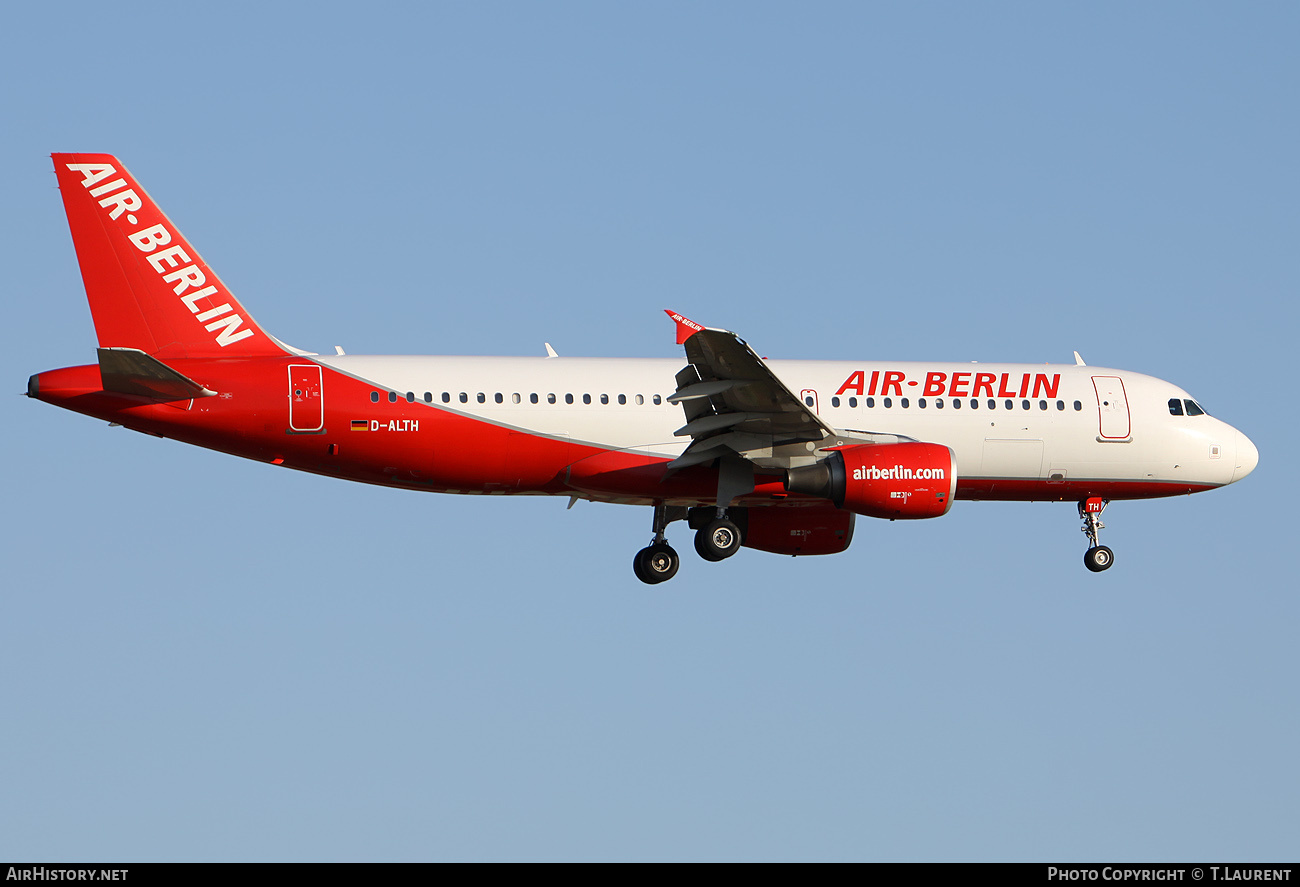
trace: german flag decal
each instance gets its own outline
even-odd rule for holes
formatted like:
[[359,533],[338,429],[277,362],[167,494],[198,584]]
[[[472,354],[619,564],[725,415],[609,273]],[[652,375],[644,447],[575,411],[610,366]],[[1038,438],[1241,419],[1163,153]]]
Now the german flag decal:
[[367,431],[369,428],[369,421],[364,419],[360,420],[351,420],[351,431]]

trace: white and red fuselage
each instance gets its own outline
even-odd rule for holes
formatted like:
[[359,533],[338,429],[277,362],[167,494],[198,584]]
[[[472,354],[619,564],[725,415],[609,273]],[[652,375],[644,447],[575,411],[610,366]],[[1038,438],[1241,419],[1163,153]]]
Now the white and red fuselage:
[[[727,384],[725,371],[699,363],[696,402],[714,402],[702,415],[669,399],[685,391],[678,359],[318,355],[292,349],[262,331],[114,157],[105,154],[53,156],[100,341],[102,362],[33,375],[28,393],[39,400],[149,433],[276,465],[356,481],[432,492],[498,495],[553,495],[641,505],[783,510],[767,530],[800,537],[800,514],[824,523],[833,504],[789,486],[787,471],[825,459],[828,451],[883,440],[926,442],[950,449],[955,499],[1086,501],[1161,497],[1204,491],[1240,480],[1256,466],[1257,450],[1240,431],[1204,413],[1186,391],[1148,375],[1078,364],[1053,365],[770,360],[747,371],[771,374],[772,410],[768,419],[723,404],[707,385]],[[717,450],[718,459],[671,464],[695,441],[725,426],[772,431],[772,416],[825,428],[820,439],[763,448],[736,442]],[[869,447],[853,471],[888,480],[912,472],[905,459],[893,465],[888,444]],[[720,493],[723,458],[743,461],[747,480],[735,497]],[[851,536],[851,519],[835,543],[797,553],[843,550]],[[677,316],[681,342],[701,328]],[[105,360],[112,350],[126,356],[126,369]],[[753,547],[796,552],[756,537]]]
[[[276,358],[170,360],[168,365],[220,394],[167,404],[101,390],[99,365],[49,371],[35,377],[35,397],[139,430],[257,460],[357,481],[447,493],[578,495],[583,498],[632,503],[712,504],[716,484],[702,472],[695,490],[686,469],[667,481],[652,470],[637,473],[626,486],[607,489],[582,463],[652,468],[674,459],[689,441],[673,434],[684,423],[681,408],[667,402],[680,359],[314,355]],[[772,371],[836,429],[890,433],[948,445],[956,456],[958,499],[1017,500],[1136,499],[1192,493],[1226,485],[1248,474],[1258,459],[1253,446],[1237,429],[1208,415],[1187,416],[1188,392],[1159,379],[1121,370],[1069,365],[868,363],[769,360]],[[759,489],[744,504],[781,504],[784,492]],[[1171,415],[1170,400],[1180,403],[1180,415]]]

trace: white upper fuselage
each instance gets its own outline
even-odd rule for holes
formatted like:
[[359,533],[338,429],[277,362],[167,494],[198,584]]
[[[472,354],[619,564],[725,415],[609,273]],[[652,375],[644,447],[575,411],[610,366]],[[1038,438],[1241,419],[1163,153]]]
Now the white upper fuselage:
[[[1006,478],[1052,482],[1107,478],[1116,481],[1220,486],[1244,477],[1257,463],[1256,447],[1238,430],[1208,415],[1173,415],[1169,403],[1192,400],[1182,388],[1146,375],[1100,367],[1067,365],[774,360],[766,363],[774,374],[830,426],[850,436],[871,433],[900,435],[951,446],[961,478]],[[315,361],[370,383],[381,397],[396,396],[498,425],[618,449],[674,457],[691,439],[673,435],[686,421],[681,407],[667,403],[681,359],[365,356],[314,356]]]

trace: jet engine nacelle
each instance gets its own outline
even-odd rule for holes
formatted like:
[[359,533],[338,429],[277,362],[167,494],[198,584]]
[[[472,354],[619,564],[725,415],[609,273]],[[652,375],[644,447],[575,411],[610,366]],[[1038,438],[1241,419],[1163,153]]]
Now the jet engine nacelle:
[[917,519],[943,516],[949,509],[955,496],[957,476],[955,458],[951,449],[941,444],[908,441],[908,443],[835,447],[828,457],[813,465],[787,471],[786,490],[830,499],[836,506],[858,514],[887,519]]

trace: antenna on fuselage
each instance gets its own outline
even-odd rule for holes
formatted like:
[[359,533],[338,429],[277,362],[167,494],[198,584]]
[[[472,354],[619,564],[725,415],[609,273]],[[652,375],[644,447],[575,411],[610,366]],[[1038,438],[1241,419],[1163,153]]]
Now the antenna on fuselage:
[[1076,349],[1073,353],[1075,360],[1075,366],[1087,366],[1083,359],[1080,355]]

